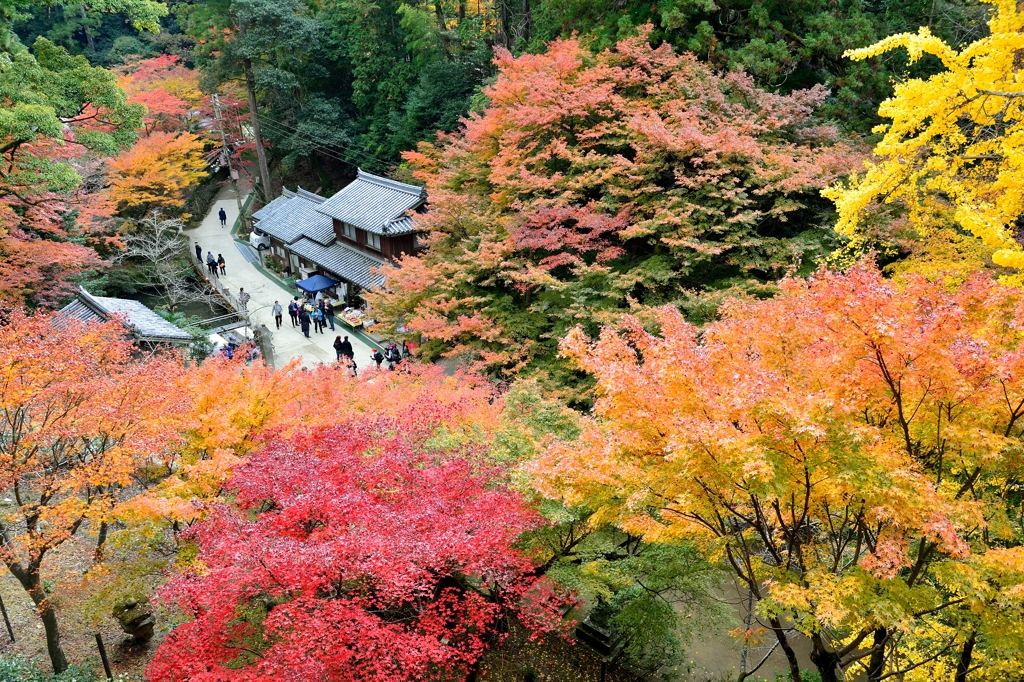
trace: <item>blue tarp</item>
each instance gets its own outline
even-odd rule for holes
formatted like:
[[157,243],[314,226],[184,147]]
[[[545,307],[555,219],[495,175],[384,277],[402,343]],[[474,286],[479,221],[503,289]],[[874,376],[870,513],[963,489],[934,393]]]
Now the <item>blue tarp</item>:
[[303,280],[294,282],[296,286],[307,293],[314,293],[334,287],[338,285],[339,281],[330,278],[323,275],[317,274]]

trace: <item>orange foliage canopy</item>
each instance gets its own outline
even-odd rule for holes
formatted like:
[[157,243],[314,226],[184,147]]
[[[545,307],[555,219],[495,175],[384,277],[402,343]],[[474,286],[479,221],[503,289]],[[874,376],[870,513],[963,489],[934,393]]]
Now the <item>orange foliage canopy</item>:
[[[597,518],[654,541],[695,540],[727,564],[750,590],[795,667],[784,625],[787,617],[812,640],[812,658],[826,680],[834,679],[837,664],[849,673],[886,653],[890,672],[933,656],[949,671],[983,657],[991,671],[1010,670],[1024,661],[1024,636],[1019,625],[1024,605],[1024,539],[1013,491],[1024,473],[1020,454],[1024,429],[1024,300],[1019,291],[977,275],[954,291],[917,278],[901,289],[864,265],[845,275],[822,271],[809,280],[784,280],[778,298],[760,302],[731,301],[722,308],[723,319],[700,329],[686,323],[675,308],[659,312],[660,335],[649,334],[632,318],[592,343],[579,328],[563,342],[563,352],[597,378],[599,398],[578,442],[554,445],[533,468],[543,493],[595,509]],[[926,637],[955,622],[952,641]]]
[[132,148],[109,163],[111,197],[120,207],[148,209],[183,206],[184,202],[184,192],[206,176],[206,162],[202,155],[204,144],[197,136],[186,132],[177,134],[157,131],[142,139]]
[[690,54],[676,54],[667,43],[653,49],[644,32],[596,55],[575,40],[555,40],[543,54],[512,55],[498,51],[496,83],[487,87],[488,108],[466,121],[465,128],[404,156],[430,193],[430,206],[420,225],[430,231],[428,251],[387,270],[389,292],[373,299],[380,320],[424,334],[427,352],[477,359],[490,370],[518,371],[540,356],[554,356],[558,338],[578,322],[609,322],[630,306],[701,300],[697,291],[734,285],[749,289],[771,282],[820,253],[825,218],[817,213],[818,191],[851,166],[859,155],[839,142],[836,129],[816,123],[811,112],[828,94],[821,86],[783,96],[762,91],[743,73],[716,73]]
[[259,363],[248,367],[222,359],[211,359],[189,375],[193,420],[180,459],[165,464],[176,473],[145,495],[129,502],[118,511],[122,518],[190,523],[202,517],[205,503],[218,499],[232,470],[269,436],[280,438],[395,413],[411,414],[404,428],[444,429],[447,438],[475,441],[487,437],[499,422],[500,406],[491,404],[492,388],[478,379],[468,375],[446,376],[438,367],[414,365],[409,373],[368,373],[357,379],[328,365],[308,371],[287,368],[275,371]]
[[134,347],[119,321],[87,325],[74,320],[41,315],[30,317],[17,310],[7,315],[0,329],[0,488],[16,502],[0,511],[0,558],[34,601],[43,620],[55,669],[63,659],[55,614],[40,580],[44,559],[88,522],[94,531],[110,519],[121,489],[133,483],[136,470],[179,446],[183,421],[191,402],[176,388],[185,370],[176,356],[157,356],[140,360],[133,358]]

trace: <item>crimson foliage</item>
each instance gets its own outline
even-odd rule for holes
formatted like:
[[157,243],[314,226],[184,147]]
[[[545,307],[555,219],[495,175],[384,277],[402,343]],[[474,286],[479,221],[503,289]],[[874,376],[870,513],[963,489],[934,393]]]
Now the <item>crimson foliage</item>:
[[500,617],[513,612],[537,631],[557,628],[559,602],[531,559],[513,546],[519,536],[543,522],[515,493],[497,483],[503,473],[473,454],[429,448],[421,428],[403,429],[398,420],[385,419],[359,425],[338,427],[272,443],[235,471],[236,504],[222,507],[190,532],[200,551],[191,569],[170,583],[163,594],[194,618],[173,631],[161,646],[146,675],[152,681],[361,680],[463,679],[498,632]]

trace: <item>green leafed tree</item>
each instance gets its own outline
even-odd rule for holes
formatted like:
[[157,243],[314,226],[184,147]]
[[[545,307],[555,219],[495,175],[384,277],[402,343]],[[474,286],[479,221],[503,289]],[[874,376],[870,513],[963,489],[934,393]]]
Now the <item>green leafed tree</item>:
[[301,105],[304,93],[300,76],[317,48],[320,32],[318,24],[306,7],[296,0],[214,0],[213,2],[191,3],[182,6],[176,11],[185,28],[202,46],[199,56],[209,87],[213,88],[222,83],[236,81],[244,87],[247,95],[261,187],[265,199],[273,198],[274,193],[259,113],[262,104],[273,98]]

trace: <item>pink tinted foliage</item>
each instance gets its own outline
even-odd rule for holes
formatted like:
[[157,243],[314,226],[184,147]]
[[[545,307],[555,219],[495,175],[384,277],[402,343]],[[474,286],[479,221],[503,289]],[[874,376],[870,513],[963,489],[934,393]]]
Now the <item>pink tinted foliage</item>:
[[236,471],[230,483],[237,491],[236,506],[225,506],[189,532],[200,549],[199,562],[165,588],[164,597],[195,618],[171,632],[146,673],[150,680],[361,680],[463,679],[489,643],[499,636],[496,623],[504,614],[519,614],[536,632],[558,630],[563,599],[537,576],[533,560],[514,547],[519,536],[544,522],[518,495],[499,483],[504,474],[472,450],[456,453],[424,447],[425,433],[418,425],[406,432],[402,419],[384,418],[283,439],[274,439]]

